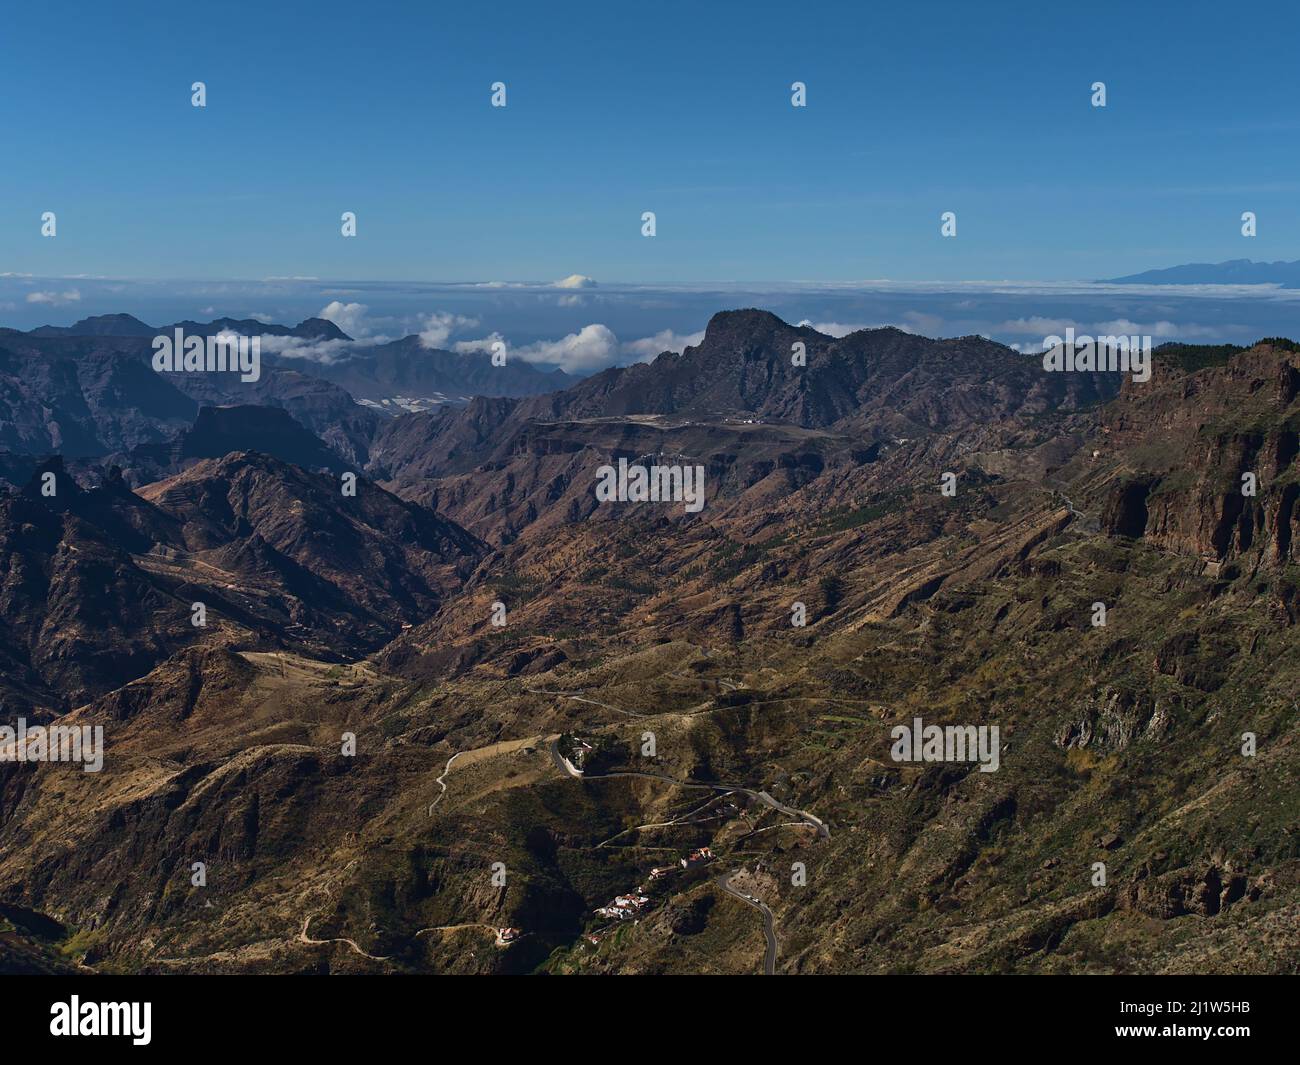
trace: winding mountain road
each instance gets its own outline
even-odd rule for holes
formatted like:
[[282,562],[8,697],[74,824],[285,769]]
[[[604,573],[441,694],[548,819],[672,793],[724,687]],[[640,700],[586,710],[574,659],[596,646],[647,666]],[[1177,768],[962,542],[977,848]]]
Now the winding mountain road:
[[309,924],[312,916],[304,918],[303,926],[298,938],[301,943],[312,945],[328,945],[336,943],[345,943],[356,953],[368,959],[378,961],[389,961],[391,956],[374,956],[365,951],[352,939],[343,937],[321,940],[310,938],[308,934]]
[[758,898],[742,892],[730,885],[730,881],[739,870],[722,875],[716,883],[725,892],[759,910],[762,916],[766,947],[763,971],[764,975],[775,975],[778,945],[775,931],[774,916],[768,906]]
[[663,822],[641,824],[625,829],[596,845],[596,849],[602,848],[617,839],[632,832],[648,829],[670,827],[682,824],[694,824],[726,815],[712,815],[707,818],[691,818],[698,813],[730,792],[726,792],[721,794],[712,796],[700,805],[672,820]]
[[739,792],[816,830],[819,838],[828,840],[831,834],[827,825],[814,815],[784,804],[767,793],[735,784],[723,783],[716,784],[681,780],[665,775],[638,771],[616,771],[599,774],[589,774],[577,769],[559,750],[557,737],[550,740],[548,748],[557,767],[567,775],[579,779],[601,779],[627,777],[657,780],[685,788],[707,789],[722,792]]
[[501,947],[509,946],[509,942],[502,938],[502,929],[490,924],[479,922],[472,922],[445,926],[434,926],[420,929],[414,933],[413,938],[417,938],[421,935],[433,932],[454,931],[468,929],[480,929],[489,931],[493,934],[496,946]]
[[520,739],[500,741],[481,747],[456,752],[447,761],[442,775],[435,780],[442,790],[427,809],[431,816],[435,808],[447,794],[448,787],[445,781],[451,772],[453,763],[459,762],[460,768],[503,754],[512,753],[526,747],[535,747],[542,741],[541,736]]
[[447,793],[447,786],[444,781],[447,775],[450,773],[452,764],[456,759],[466,752],[457,752],[450,757],[445,765],[444,772],[440,777],[436,778],[436,782],[442,790],[438,797],[431,803],[428,809],[430,816],[434,809]]
[[[715,784],[678,780],[667,775],[634,771],[617,771],[600,774],[588,774],[576,768],[559,750],[559,736],[549,739],[548,749],[556,766],[568,776],[578,779],[602,779],[620,777],[632,777],[662,781],[679,787],[705,789],[728,793],[740,792],[773,809],[797,820],[783,827],[798,825],[814,828],[821,839],[829,840],[831,834],[827,825],[814,815],[782,803],[766,792],[731,784]],[[762,917],[766,946],[763,967],[763,975],[775,975],[778,947],[774,916],[766,903],[731,886],[730,880],[741,870],[735,870],[720,877],[717,883],[722,890],[759,911]]]
[[523,689],[532,694],[548,695],[565,698],[574,701],[596,706],[634,717],[641,718],[655,716],[641,712],[629,710],[572,693],[527,688]]

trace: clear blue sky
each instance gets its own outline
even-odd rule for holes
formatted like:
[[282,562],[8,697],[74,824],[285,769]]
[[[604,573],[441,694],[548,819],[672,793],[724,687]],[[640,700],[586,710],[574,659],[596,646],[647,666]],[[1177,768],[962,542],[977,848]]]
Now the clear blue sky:
[[[9,5],[0,33],[0,271],[166,278],[551,279],[579,272],[603,281],[1098,278],[1187,261],[1300,258],[1300,81],[1295,4],[817,3],[340,3],[313,3],[26,3]],[[958,212],[958,238],[939,238],[939,214]],[[341,211],[359,214],[359,238],[339,236]],[[1241,211],[1258,212],[1260,236],[1240,237]],[[40,238],[39,215],[57,211],[59,237]],[[489,85],[507,82],[508,108],[489,107]],[[640,212],[657,212],[659,236],[640,237]],[[1093,80],[1107,82],[1109,107],[1088,105]],[[808,83],[809,107],[790,107],[792,81]],[[190,107],[190,83],[207,82],[208,108]]]

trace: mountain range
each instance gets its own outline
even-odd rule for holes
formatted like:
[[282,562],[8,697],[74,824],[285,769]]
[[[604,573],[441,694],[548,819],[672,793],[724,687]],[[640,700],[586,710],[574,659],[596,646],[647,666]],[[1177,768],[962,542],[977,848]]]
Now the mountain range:
[[[160,444],[193,422],[200,405],[250,404],[282,408],[351,457],[363,459],[363,442],[385,416],[445,403],[463,403],[475,395],[529,395],[559,388],[569,381],[561,371],[548,372],[516,358],[497,368],[487,352],[459,353],[425,347],[417,336],[377,345],[357,343],[331,322],[312,317],[292,327],[223,317],[206,323],[186,321],[154,328],[125,313],[84,319],[69,327],[45,326],[26,332],[0,328],[0,449],[23,453],[58,452],[69,458],[99,458],[143,444]],[[261,373],[254,383],[219,374],[156,374],[152,369],[154,336],[172,336],[178,329],[188,336],[212,337],[226,331],[263,340]],[[275,351],[275,340],[298,342]]]
[[[968,973],[1295,972],[1300,922],[1300,628],[1300,345],[1276,338],[1248,346],[1158,347],[1150,382],[1106,372],[1045,372],[1042,360],[975,336],[937,341],[887,328],[832,337],[753,308],[716,313],[698,346],[581,380],[486,388],[492,366],[439,352],[422,381],[458,372],[470,398],[394,415],[355,402],[359,392],[406,396],[422,351],[413,337],[338,366],[277,359],[244,390],[153,375],[133,319],[115,315],[71,333],[0,333],[3,388],[0,518],[0,720],[103,726],[104,770],[0,760],[0,970],[121,972]],[[703,469],[705,505],[598,501],[598,470],[620,462]],[[898,757],[897,732],[918,722],[996,735],[996,769],[970,759]],[[348,342],[310,320],[279,336]]]
[[1197,263],[1144,271],[1136,274],[1110,279],[1109,283],[1119,284],[1222,285],[1273,285],[1285,288],[1300,288],[1300,261],[1257,262],[1247,259],[1237,259],[1216,263]]

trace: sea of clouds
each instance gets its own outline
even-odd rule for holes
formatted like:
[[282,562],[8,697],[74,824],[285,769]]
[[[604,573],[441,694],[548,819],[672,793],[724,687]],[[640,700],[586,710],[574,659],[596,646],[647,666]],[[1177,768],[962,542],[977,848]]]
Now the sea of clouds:
[[353,339],[348,342],[266,338],[265,350],[305,360],[330,361],[349,357],[353,350],[417,334],[423,347],[460,351],[490,350],[494,341],[505,341],[511,356],[580,375],[651,358],[698,342],[713,312],[757,306],[837,337],[859,329],[889,326],[931,337],[983,335],[1023,351],[1040,351],[1044,337],[1073,328],[1077,333],[1151,335],[1157,342],[1248,343],[1264,336],[1300,336],[1300,291],[1267,285],[1131,285],[1097,282],[784,282],[765,284],[636,285],[599,282],[578,273],[548,282],[342,282],[303,277],[234,281],[155,281],[84,277],[48,278],[0,274],[0,326],[26,330],[44,324],[63,325],[97,314],[129,313],[152,325],[226,317],[292,325],[310,316],[328,318]]

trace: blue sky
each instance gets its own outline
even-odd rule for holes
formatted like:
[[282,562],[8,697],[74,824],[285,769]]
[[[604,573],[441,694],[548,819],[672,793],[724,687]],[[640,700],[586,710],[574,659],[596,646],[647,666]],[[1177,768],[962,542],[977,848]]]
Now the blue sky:
[[[0,131],[0,272],[170,279],[293,276],[363,280],[551,280],[579,272],[605,284],[783,280],[1074,279],[1106,277],[1193,260],[1300,258],[1300,71],[1293,59],[1298,17],[1292,4],[671,3],[324,3],[305,4],[26,4],[8,9],[0,49],[0,93],[8,104]],[[38,219],[47,209],[58,213],[58,238],[41,238]],[[958,238],[939,237],[940,212],[958,213]],[[341,211],[358,213],[358,238],[339,236]],[[489,85],[507,82],[508,108],[489,107]],[[808,83],[808,108],[790,107],[790,83]],[[1241,211],[1258,213],[1259,237],[1240,236]],[[1092,81],[1107,82],[1108,107],[1089,106]],[[192,81],[208,84],[208,107],[190,107]],[[657,212],[658,236],[640,236],[640,213]]]

